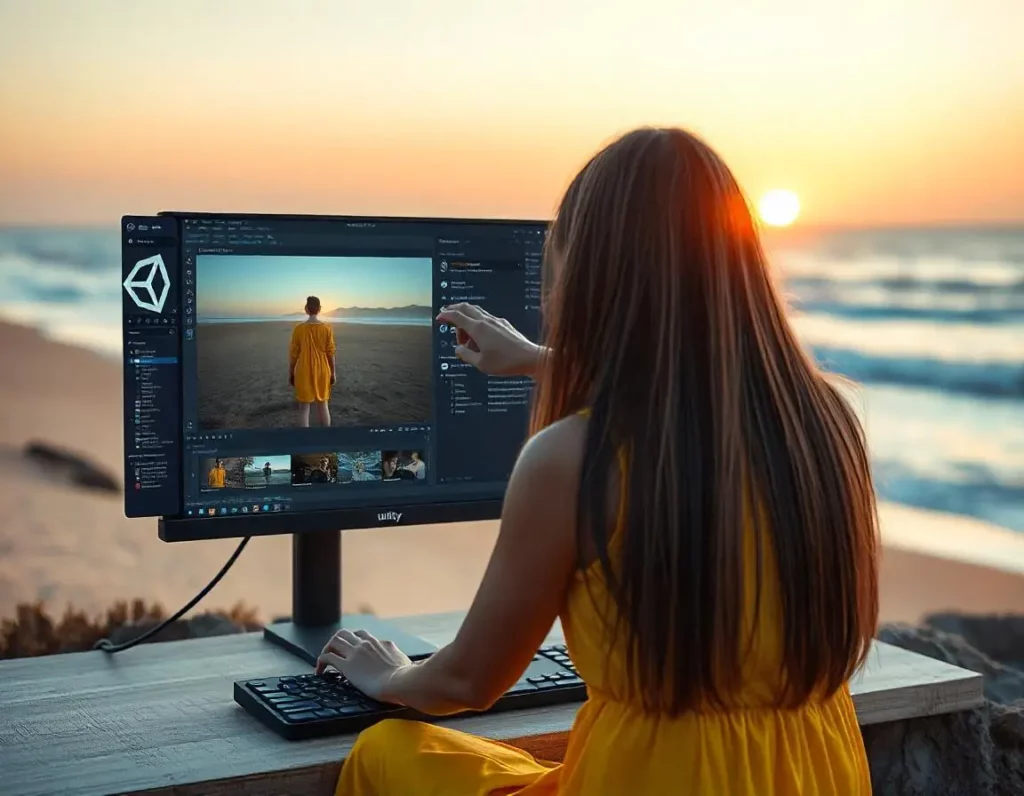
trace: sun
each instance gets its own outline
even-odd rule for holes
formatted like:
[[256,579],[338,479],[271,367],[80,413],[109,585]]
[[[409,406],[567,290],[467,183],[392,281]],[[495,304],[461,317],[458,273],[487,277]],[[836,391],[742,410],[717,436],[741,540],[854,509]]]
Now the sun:
[[758,212],[763,222],[771,226],[782,227],[792,224],[800,214],[800,199],[793,191],[782,189],[775,189],[767,192],[762,196],[758,204]]

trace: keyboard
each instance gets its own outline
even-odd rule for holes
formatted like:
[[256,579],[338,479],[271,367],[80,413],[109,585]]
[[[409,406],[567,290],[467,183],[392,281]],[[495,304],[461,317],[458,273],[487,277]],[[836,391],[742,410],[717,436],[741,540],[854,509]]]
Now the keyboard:
[[[331,670],[319,675],[308,672],[292,676],[258,678],[234,682],[234,700],[251,715],[286,740],[298,740],[357,732],[385,718],[412,718],[429,721],[436,717],[425,716],[407,707],[380,702],[365,695],[354,687],[338,672]],[[539,650],[518,682],[505,692],[487,712],[495,712],[583,701],[587,698],[586,687],[569,657],[565,645],[550,645]]]

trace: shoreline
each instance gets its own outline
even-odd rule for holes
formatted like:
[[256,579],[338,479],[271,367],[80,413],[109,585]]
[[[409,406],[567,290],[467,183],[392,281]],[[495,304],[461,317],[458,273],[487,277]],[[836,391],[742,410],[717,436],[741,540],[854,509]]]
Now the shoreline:
[[[20,450],[28,440],[42,440],[84,454],[119,478],[123,468],[120,363],[86,348],[53,341],[32,329],[0,321],[0,365],[5,375],[0,385],[0,599],[0,619],[12,616],[16,603],[43,600],[60,614],[68,604],[95,614],[119,600],[144,599],[174,611],[201,589],[223,564],[239,541],[230,539],[187,544],[165,544],[157,538],[155,519],[125,519],[121,497],[92,493],[51,481],[21,457]],[[881,585],[884,621],[914,621],[926,612],[948,610],[993,613],[1020,611],[1024,603],[1024,536],[971,518],[880,502],[883,546]],[[473,598],[496,535],[496,521],[346,532],[344,540],[343,583],[345,610],[370,606],[381,616],[466,609]],[[290,538],[282,536],[254,538],[233,569],[197,609],[228,608],[241,601],[255,608],[264,622],[291,612]],[[414,593],[397,585],[415,583]]]

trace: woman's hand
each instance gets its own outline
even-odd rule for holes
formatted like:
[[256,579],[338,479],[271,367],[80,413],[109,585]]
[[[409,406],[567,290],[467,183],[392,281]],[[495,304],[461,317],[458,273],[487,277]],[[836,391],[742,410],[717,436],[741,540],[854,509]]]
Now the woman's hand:
[[379,640],[367,631],[360,630],[355,632],[342,629],[326,644],[316,664],[316,673],[321,673],[328,667],[333,667],[344,675],[354,687],[373,699],[386,702],[396,701],[389,687],[395,674],[404,668],[413,666],[411,660],[392,642]]
[[332,371],[330,377],[330,382],[332,386],[337,384],[336,383],[337,379],[335,371]]
[[496,317],[476,305],[461,303],[443,308],[436,318],[439,322],[449,324],[456,329],[456,356],[487,374],[499,376],[535,376],[538,369],[542,347],[530,341],[513,327],[506,319]]
[[295,383],[294,370],[290,370],[289,373],[289,379],[288,377],[289,386],[294,387]]

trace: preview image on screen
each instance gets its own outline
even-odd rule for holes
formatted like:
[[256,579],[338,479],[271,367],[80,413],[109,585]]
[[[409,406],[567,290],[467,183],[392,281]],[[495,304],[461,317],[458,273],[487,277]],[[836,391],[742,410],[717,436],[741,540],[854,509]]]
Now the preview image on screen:
[[208,457],[200,460],[200,490],[233,489],[241,489],[245,487],[245,471],[247,459],[243,457]]
[[319,453],[295,455],[291,456],[291,482],[293,486],[302,486],[322,484],[335,484],[338,480],[339,457],[337,453]]
[[267,488],[273,486],[288,486],[291,481],[291,457],[288,455],[262,456],[247,457],[245,469],[245,486],[250,489]]
[[[203,254],[196,258],[196,301],[197,411],[201,430],[277,429],[303,425],[303,416],[311,426],[322,424],[328,413],[331,426],[369,426],[429,422],[431,405],[432,261],[427,257],[327,257]],[[336,382],[322,390],[309,390],[309,383],[324,384],[323,374],[332,345],[336,362]],[[327,325],[311,333],[304,325],[311,321],[304,310],[309,295],[318,298],[322,310],[313,321]],[[292,362],[299,347],[303,352],[292,373]]]
[[381,458],[381,451],[361,451],[339,452],[338,457],[338,481],[342,483],[378,481],[382,481]]
[[383,451],[382,456],[382,462],[383,480],[387,481],[410,480],[424,480],[426,476],[426,461],[423,451]]

